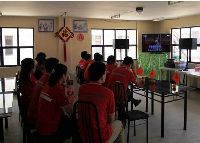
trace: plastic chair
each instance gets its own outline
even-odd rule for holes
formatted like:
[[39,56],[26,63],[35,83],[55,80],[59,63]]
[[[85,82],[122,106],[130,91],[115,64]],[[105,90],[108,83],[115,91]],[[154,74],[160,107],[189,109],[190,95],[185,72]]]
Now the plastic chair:
[[[83,128],[84,132],[79,132],[82,140],[85,143],[95,143],[97,142],[102,143],[102,139],[100,130],[99,121],[98,112],[97,108],[95,104],[89,101],[83,101],[79,100],[74,104],[73,113],[75,116],[76,114],[77,120],[80,124],[80,121]],[[94,130],[91,123],[94,122],[94,118],[96,122],[97,129]],[[95,134],[98,138],[98,141],[95,137]]]
[[129,143],[129,138],[130,122],[133,121],[134,123],[134,137],[136,134],[136,126],[135,122],[138,120],[145,119],[146,121],[146,143],[148,143],[148,119],[149,115],[147,113],[137,110],[133,110],[132,108],[129,112],[128,109],[128,101],[126,96],[126,92],[124,91],[126,91],[123,83],[119,81],[116,81],[115,84],[115,96],[123,97],[123,100],[121,101],[126,101],[123,105],[125,106],[121,106],[126,109],[120,109],[125,111],[126,111],[126,112],[123,118],[128,120],[128,128],[127,139],[127,143]]

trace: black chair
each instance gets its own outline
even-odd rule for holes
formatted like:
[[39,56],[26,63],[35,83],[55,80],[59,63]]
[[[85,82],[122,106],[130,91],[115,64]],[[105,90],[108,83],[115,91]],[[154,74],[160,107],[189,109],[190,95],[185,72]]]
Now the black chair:
[[146,143],[148,143],[148,119],[149,115],[147,113],[137,110],[133,110],[132,108],[129,112],[128,107],[128,101],[126,95],[126,91],[123,83],[119,81],[116,81],[115,84],[115,96],[117,95],[119,97],[124,97],[120,99],[122,99],[122,101],[126,101],[121,103],[123,106],[120,107],[125,108],[120,110],[121,112],[121,110],[125,111],[125,113],[123,117],[123,118],[128,120],[128,128],[127,139],[127,143],[129,143],[129,138],[130,122],[133,121],[134,123],[134,137],[136,134],[136,126],[135,122],[138,120],[145,119],[146,121]]
[[[81,122],[82,125],[84,130],[83,134],[82,135],[79,131],[81,139],[85,143],[93,143],[98,141],[93,137],[96,135],[97,135],[99,139],[98,140],[99,143],[102,143],[102,139],[100,130],[99,123],[98,111],[96,105],[93,103],[88,101],[84,101],[78,100],[74,105],[73,111],[73,115],[77,117],[77,121]],[[92,119],[93,119],[95,118],[97,129],[98,130],[94,130],[94,129],[91,125]]]
[[115,114],[116,116],[118,112],[118,118],[121,122],[122,120],[122,122],[125,128],[126,122],[126,114],[128,111],[128,107],[127,109],[128,105],[127,105],[128,103],[126,93],[124,86],[120,81],[116,81],[115,84],[114,92],[115,100]]

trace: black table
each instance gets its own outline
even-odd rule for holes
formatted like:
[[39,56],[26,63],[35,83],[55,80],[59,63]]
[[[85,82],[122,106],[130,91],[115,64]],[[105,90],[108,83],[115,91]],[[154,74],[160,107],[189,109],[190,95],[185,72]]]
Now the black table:
[[[161,103],[161,136],[163,139],[164,135],[164,128],[165,110],[165,104],[168,103],[177,101],[182,100],[184,100],[184,125],[183,129],[186,130],[187,124],[187,87],[183,85],[177,85],[169,83],[169,81],[151,80],[149,78],[145,78],[145,83],[143,87],[140,87],[136,84],[130,84],[132,85],[131,88],[132,92],[142,96],[146,97],[146,112],[148,112],[148,106],[149,98],[151,101],[151,113],[153,116],[154,112],[154,101]],[[158,96],[160,97],[160,101],[159,99],[155,99],[154,96]],[[141,91],[145,91],[145,94],[141,94]]]

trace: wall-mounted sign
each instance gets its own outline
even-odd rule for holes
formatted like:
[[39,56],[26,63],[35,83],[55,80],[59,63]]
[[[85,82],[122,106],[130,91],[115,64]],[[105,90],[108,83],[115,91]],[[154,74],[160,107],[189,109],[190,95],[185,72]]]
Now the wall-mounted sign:
[[81,33],[80,32],[77,36],[77,40],[79,41],[83,41],[84,39],[84,35]]

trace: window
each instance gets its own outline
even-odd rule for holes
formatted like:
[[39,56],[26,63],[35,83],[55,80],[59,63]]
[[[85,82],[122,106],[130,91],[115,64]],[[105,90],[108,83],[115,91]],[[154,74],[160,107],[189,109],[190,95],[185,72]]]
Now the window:
[[179,50],[179,38],[197,38],[197,50],[191,50],[188,55],[188,62],[200,62],[200,27],[185,27],[183,28],[173,28],[171,29],[172,39],[171,44],[172,42],[172,58],[176,59],[177,60],[182,59],[186,61],[187,61],[187,50],[185,49]]
[[[136,30],[128,29],[92,29],[91,34],[92,32],[92,47],[91,45],[92,53],[92,59],[94,54],[94,53],[98,52],[104,56],[104,61],[107,61],[107,57],[111,55],[117,56],[116,57],[116,59],[119,60],[123,60],[125,56],[129,56],[133,58],[133,59],[137,59],[137,47],[136,40],[137,42],[136,35],[137,31]],[[114,39],[127,39],[125,38],[129,39],[129,49],[114,49],[113,42]]]
[[6,28],[0,27],[0,66],[15,66],[20,65],[22,59],[23,60],[25,58],[33,58],[34,47],[34,43],[33,39],[34,35],[34,29],[32,28]]

